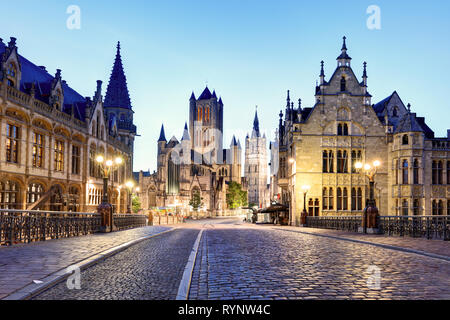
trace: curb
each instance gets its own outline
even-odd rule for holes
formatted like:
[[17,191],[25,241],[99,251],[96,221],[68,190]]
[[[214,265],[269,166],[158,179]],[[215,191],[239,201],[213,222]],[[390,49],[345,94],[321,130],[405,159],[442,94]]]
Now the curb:
[[200,242],[204,229],[201,229],[194,244],[190,255],[187,263],[185,267],[183,275],[181,280],[176,298],[176,300],[188,300],[188,298],[192,277],[195,264],[199,246]]
[[178,228],[171,228],[171,229],[147,236],[136,239],[108,249],[87,258],[49,275],[41,280],[44,283],[33,283],[19,289],[0,300],[28,300],[46,290],[63,281],[70,276],[72,272],[68,273],[67,268],[71,266],[77,266],[80,270],[84,270],[98,263],[103,260],[116,254],[138,243],[151,238],[176,230]]
[[335,236],[331,235],[321,234],[317,234],[309,232],[293,230],[282,229],[278,228],[273,228],[271,229],[304,234],[325,237],[344,241],[348,241],[363,244],[370,245],[387,249],[398,251],[420,255],[430,257],[435,259],[444,260],[450,262],[450,257],[427,252],[419,250],[412,249],[401,247],[390,245],[354,239]]

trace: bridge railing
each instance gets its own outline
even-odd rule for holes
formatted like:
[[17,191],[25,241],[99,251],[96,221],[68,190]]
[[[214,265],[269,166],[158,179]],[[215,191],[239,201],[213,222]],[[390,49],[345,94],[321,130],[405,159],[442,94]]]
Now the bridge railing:
[[[379,233],[390,236],[424,237],[428,239],[435,239],[450,240],[450,216],[380,216],[377,223]],[[307,217],[307,227],[327,229],[342,230],[352,232],[357,232],[362,225],[362,216],[321,216],[319,217]]]
[[[80,236],[95,233],[101,231],[101,215],[97,213],[69,212],[26,210],[0,209],[0,245],[11,245],[19,243],[27,243],[39,241]],[[114,230],[121,230],[145,226],[147,225],[147,216],[136,214],[113,214]]]

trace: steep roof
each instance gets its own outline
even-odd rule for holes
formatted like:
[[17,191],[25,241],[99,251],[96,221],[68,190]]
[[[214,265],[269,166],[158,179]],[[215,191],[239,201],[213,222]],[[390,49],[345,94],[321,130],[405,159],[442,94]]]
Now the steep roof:
[[164,130],[164,126],[162,125],[161,127],[160,136],[158,140],[158,142],[166,142],[165,134]]
[[198,99],[199,100],[208,100],[212,98],[213,97],[209,89],[207,88],[209,87],[206,87]]
[[183,141],[186,140],[190,140],[190,137],[188,129],[187,123],[186,121],[185,126],[183,131],[183,135],[181,140]]
[[253,125],[253,131],[252,135],[253,137],[253,133],[257,136],[255,137],[260,137],[259,122],[257,111],[256,109],[255,114]]
[[424,132],[423,128],[421,126],[416,119],[416,115],[417,114],[408,112],[408,113],[403,116],[400,120],[394,133],[413,132]]
[[[18,56],[21,67],[21,82],[19,88],[19,90],[30,95],[30,90],[33,83],[35,84],[35,98],[45,103],[49,103],[49,98],[51,93],[52,83],[55,78],[46,71],[44,67],[37,66],[19,54]],[[80,94],[69,86],[64,80],[61,84],[62,85],[64,98],[63,105],[63,112],[69,113],[73,104],[75,108],[75,112],[74,116],[78,119],[84,121],[85,110],[86,106],[86,99]],[[3,42],[0,42],[0,54],[5,53],[6,46]]]
[[131,103],[127,86],[126,77],[123,68],[122,61],[120,53],[120,41],[117,45],[117,50],[115,60],[111,74],[105,98],[104,103],[105,108],[112,107],[117,107],[127,109],[132,109]]

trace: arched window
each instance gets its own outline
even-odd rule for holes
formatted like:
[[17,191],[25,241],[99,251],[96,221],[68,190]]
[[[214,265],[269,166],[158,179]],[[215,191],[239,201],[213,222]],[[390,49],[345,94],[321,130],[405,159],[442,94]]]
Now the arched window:
[[402,203],[402,215],[404,216],[408,216],[409,213],[408,200],[405,199]]
[[403,135],[402,138],[402,144],[404,145],[408,145],[409,143],[409,139],[408,135]]
[[443,215],[443,202],[444,201],[440,200],[438,202],[438,215]]
[[32,204],[39,200],[44,192],[44,189],[42,185],[38,183],[32,183],[28,185],[27,192],[27,202],[28,204]]
[[343,207],[343,203],[342,190],[341,188],[337,188],[337,210],[340,211],[341,211]]
[[341,86],[341,92],[347,91],[346,90],[346,80],[344,76],[341,78],[341,84],[340,82]]
[[442,161],[438,161],[437,166],[438,182],[439,185],[443,184],[443,165]]
[[0,207],[3,209],[18,209],[20,208],[19,197],[20,192],[18,184],[12,181],[7,181],[3,182],[0,182]]
[[347,188],[343,188],[343,210],[348,210],[348,193]]
[[359,211],[363,210],[362,203],[362,188],[358,188],[357,193],[357,210]]
[[333,210],[334,204],[333,192],[333,188],[323,188],[323,201],[322,199],[323,205],[323,210]]
[[74,186],[72,186],[69,188],[69,192],[68,203],[67,202],[68,207],[67,210],[72,212],[76,212],[78,211],[80,195],[80,192],[78,188]]
[[340,173],[348,173],[348,155],[347,151],[341,151],[339,150],[337,154],[337,172]]
[[398,117],[398,108],[399,107],[395,106],[392,111],[392,116],[394,117]]
[[357,193],[356,188],[352,188],[351,195],[351,210],[356,211],[357,209]]
[[12,63],[12,62],[8,64],[7,69],[7,80],[8,86],[15,87],[15,85],[17,81],[16,77],[17,75],[17,70],[14,63]]
[[432,200],[432,215],[438,215],[438,208],[436,200]]
[[420,214],[419,208],[420,204],[419,199],[414,199],[413,202],[413,214],[417,216],[418,215]]
[[343,127],[341,123],[339,123],[338,126],[338,134],[337,132],[338,136],[342,136],[343,134]]
[[210,107],[208,107],[210,106],[206,107],[205,112],[205,121],[208,122],[210,121]]
[[405,184],[409,184],[408,177],[408,162],[407,160],[403,160],[402,167],[402,183]]
[[202,108],[200,107],[198,107],[197,112],[197,121],[202,121]]

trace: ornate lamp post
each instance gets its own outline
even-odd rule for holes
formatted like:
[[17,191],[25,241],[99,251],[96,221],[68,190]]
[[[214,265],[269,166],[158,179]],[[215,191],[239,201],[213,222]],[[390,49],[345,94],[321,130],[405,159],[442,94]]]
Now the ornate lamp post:
[[[130,214],[132,213],[131,209],[132,205],[132,201],[131,197],[133,189],[135,185],[134,181],[130,180],[126,182],[125,185],[127,187],[128,193],[128,200],[127,213]],[[136,191],[140,190],[139,189],[137,186]]]
[[369,229],[372,233],[376,232],[377,224],[378,217],[379,215],[374,198],[374,191],[375,177],[378,168],[381,164],[380,160],[375,160],[372,165],[368,164],[364,164],[361,162],[357,162],[354,167],[361,173],[365,175],[369,180],[369,198],[366,202],[366,208],[364,209],[362,227],[362,232],[367,233]]
[[108,201],[108,180],[111,170],[121,165],[123,161],[123,158],[118,157],[113,160],[109,159],[107,160],[101,155],[96,156],[96,162],[99,164],[103,178],[103,192],[102,203],[98,207],[97,211],[101,214],[102,218],[102,222],[101,227],[102,231],[105,233],[109,225],[109,231],[112,232],[113,230],[112,209],[112,205]]
[[308,185],[304,185],[302,186],[302,190],[304,197],[304,208],[301,214],[301,220],[300,225],[302,226],[306,226],[307,218],[308,213],[306,209],[306,198],[307,194],[311,187]]

